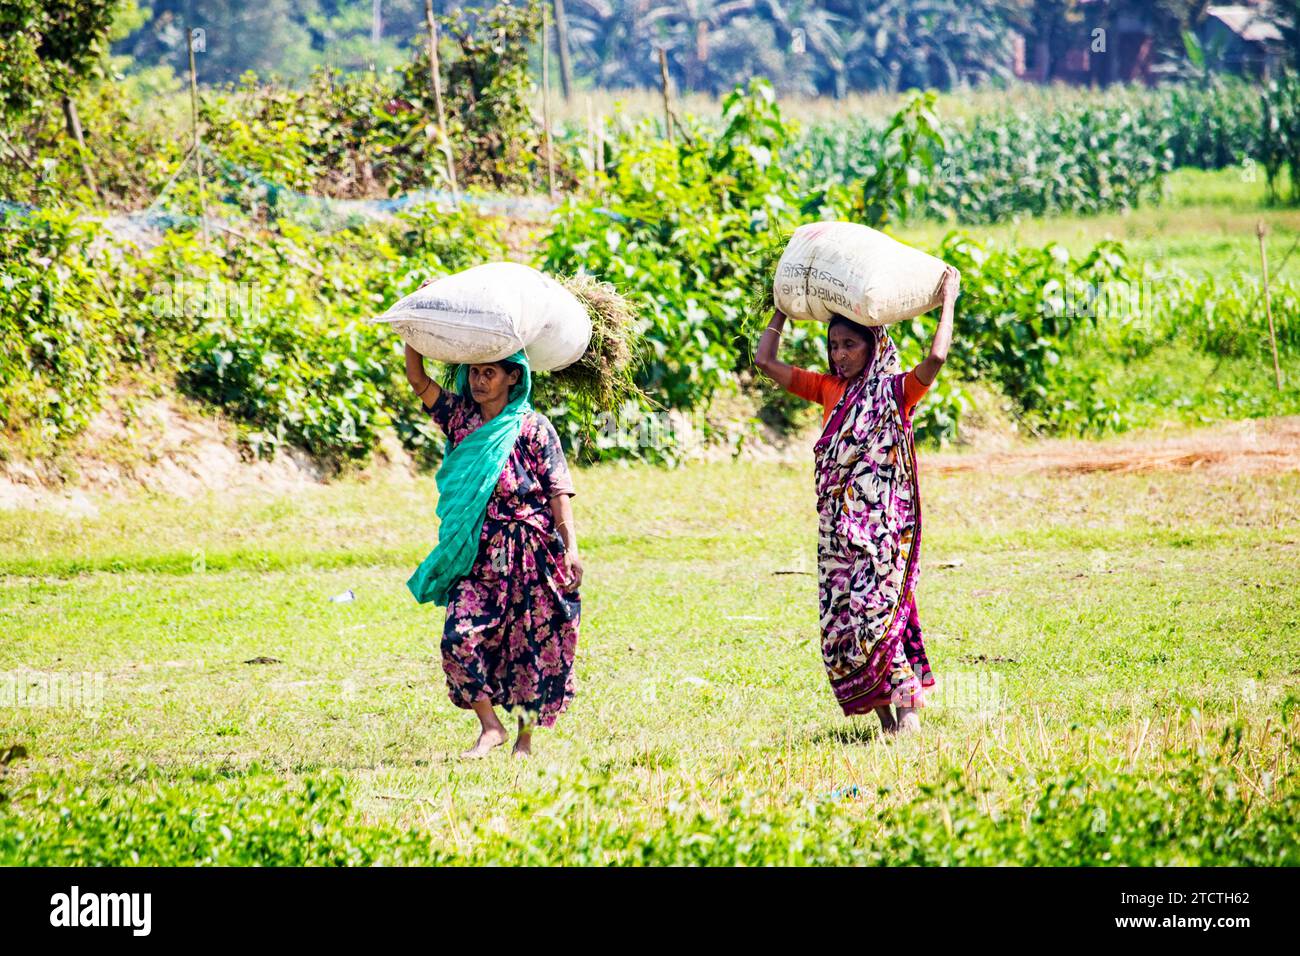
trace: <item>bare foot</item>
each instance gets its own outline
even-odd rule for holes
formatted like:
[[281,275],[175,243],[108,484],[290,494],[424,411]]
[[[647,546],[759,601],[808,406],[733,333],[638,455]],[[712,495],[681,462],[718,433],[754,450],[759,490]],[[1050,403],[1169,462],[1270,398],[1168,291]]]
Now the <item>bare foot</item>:
[[531,756],[531,735],[533,727],[533,722],[525,717],[519,717],[517,738],[512,751],[512,756]]
[[894,734],[898,728],[893,716],[890,711],[889,706],[876,708],[875,711],[881,722],[882,734]]
[[897,708],[898,715],[897,722],[898,731],[900,734],[917,732],[921,728],[919,717],[916,713],[914,708],[901,706]]
[[504,743],[508,737],[504,727],[495,727],[493,728],[483,728],[475,745],[461,754],[464,759],[476,759],[484,757],[494,748]]

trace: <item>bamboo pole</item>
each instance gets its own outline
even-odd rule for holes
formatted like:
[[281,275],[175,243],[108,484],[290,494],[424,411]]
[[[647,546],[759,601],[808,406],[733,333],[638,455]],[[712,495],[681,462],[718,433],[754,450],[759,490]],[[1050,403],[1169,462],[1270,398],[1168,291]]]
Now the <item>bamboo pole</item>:
[[1269,331],[1275,375],[1276,390],[1282,391],[1282,382],[1274,322],[1271,310],[1271,300],[1265,238],[1266,234],[1266,228],[1263,220],[1258,220],[1257,225],[1257,233],[1260,249],[1264,299]]
[[563,95],[567,103],[571,98],[573,93],[567,18],[564,0],[553,0],[557,44]]
[[453,154],[447,131],[444,105],[442,97],[437,37],[438,32],[432,6],[432,0],[425,0],[425,12],[431,85],[434,96],[441,150],[444,154],[448,181],[454,203],[459,205],[458,187]]
[[86,184],[97,199],[101,198],[97,185],[87,159],[87,151],[79,115],[74,100],[65,94],[62,98],[62,105],[68,130],[76,143],[82,174]]
[[661,46],[658,51],[661,83],[661,90],[664,108],[665,120],[665,127],[668,141],[670,145],[674,143],[673,118],[670,102],[669,83],[669,75],[667,63],[666,50]]
[[210,240],[206,215],[206,196],[202,157],[201,138],[198,119],[198,100],[196,66],[193,29],[189,28],[187,32],[192,121],[193,149],[196,168],[199,196],[199,208],[203,239],[205,244]]
[[542,97],[544,132],[547,157],[548,185],[549,196],[552,203],[556,201],[555,171],[554,154],[550,108],[549,47],[549,7],[543,4],[542,51]]
[[586,98],[586,117],[588,152],[588,188],[594,192],[596,180],[596,136],[594,124],[592,102],[589,94]]

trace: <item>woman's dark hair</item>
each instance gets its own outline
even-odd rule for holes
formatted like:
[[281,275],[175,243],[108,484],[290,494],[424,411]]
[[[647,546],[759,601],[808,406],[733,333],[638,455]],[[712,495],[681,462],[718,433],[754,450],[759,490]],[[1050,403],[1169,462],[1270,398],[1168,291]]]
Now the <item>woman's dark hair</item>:
[[502,360],[496,363],[507,376],[512,372],[518,372],[520,377],[520,381],[522,381],[523,375],[523,367],[517,363],[505,360]]
[[507,394],[513,399],[516,388],[521,388],[524,380],[524,371],[523,366],[515,362],[502,360],[497,363],[507,377],[507,381],[512,372],[518,372],[518,380],[509,386]]
[[831,320],[827,328],[828,343],[831,331],[838,327],[849,329],[869,345],[872,343],[872,332],[870,329],[839,315],[835,315]]

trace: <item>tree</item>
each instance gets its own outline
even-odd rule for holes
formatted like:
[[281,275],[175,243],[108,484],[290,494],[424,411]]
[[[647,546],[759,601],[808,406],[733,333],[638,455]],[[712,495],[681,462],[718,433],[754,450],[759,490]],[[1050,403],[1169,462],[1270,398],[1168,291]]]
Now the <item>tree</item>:
[[[181,69],[187,55],[188,29],[204,29],[204,49],[199,58],[199,74],[208,82],[234,81],[248,69],[266,75],[274,73],[293,80],[304,79],[319,61],[312,51],[312,37],[307,24],[322,14],[316,0],[152,0],[153,17],[147,27],[124,42],[121,50],[147,63],[168,62]],[[356,22],[362,41],[369,43],[371,4],[352,2],[351,7],[365,13]]]
[[563,0],[552,0],[554,17],[554,26],[556,34],[556,43],[559,56],[560,71],[563,95],[566,100],[571,99],[573,92],[573,82],[570,58],[570,47],[568,31],[568,20]]
[[75,142],[84,182],[94,192],[99,193],[89,164],[81,121],[74,96],[79,87],[89,80],[104,59],[115,19],[125,6],[122,0],[0,0],[0,110],[6,123],[43,106],[47,99],[59,100],[69,134]]
[[827,0],[826,8],[852,27],[844,38],[845,67],[852,85],[858,88],[896,90],[933,87],[948,88],[1011,75],[1011,38],[1009,19],[1015,8],[1005,0]]
[[124,5],[123,0],[0,0],[0,110],[8,119],[28,112],[50,97],[69,97],[91,77],[106,51],[108,37],[116,16]]
[[[830,75],[831,87],[828,91],[822,83],[820,92],[830,92],[837,97],[843,97],[849,88],[845,57],[845,26],[843,17],[825,8],[815,0],[767,0],[767,7],[792,55],[809,58],[808,65],[819,79]],[[802,49],[795,49],[796,31],[801,31]]]

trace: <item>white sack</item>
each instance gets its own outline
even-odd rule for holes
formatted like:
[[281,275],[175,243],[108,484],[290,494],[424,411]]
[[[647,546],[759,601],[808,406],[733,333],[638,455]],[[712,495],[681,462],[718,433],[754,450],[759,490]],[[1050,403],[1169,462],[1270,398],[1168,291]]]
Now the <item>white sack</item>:
[[880,326],[907,320],[942,304],[941,283],[946,267],[943,261],[897,241],[870,227],[848,222],[820,222],[801,226],[794,232],[778,264],[774,281],[775,307],[791,318],[827,322],[838,314],[865,326]]
[[511,262],[484,264],[435,281],[401,299],[373,321],[390,325],[406,343],[426,357],[445,362],[477,364],[503,360],[523,347],[534,371],[553,371],[577,362],[588,346],[592,332],[590,318],[581,302],[552,278],[528,266]]

